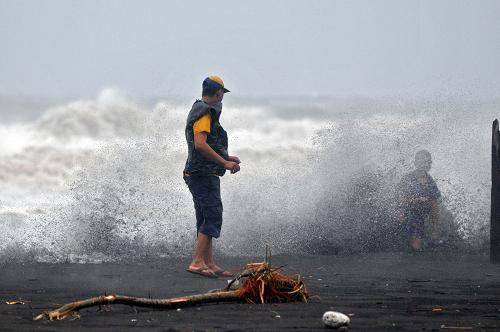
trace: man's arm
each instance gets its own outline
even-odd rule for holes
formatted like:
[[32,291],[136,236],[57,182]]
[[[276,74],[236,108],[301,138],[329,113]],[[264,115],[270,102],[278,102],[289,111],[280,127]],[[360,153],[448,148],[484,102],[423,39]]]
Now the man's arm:
[[439,230],[439,209],[438,200],[434,198],[431,202],[431,206],[432,208],[431,212],[432,226],[432,237],[435,241],[436,240],[440,237]]
[[240,167],[237,162],[228,160],[226,160],[214,151],[207,143],[207,133],[205,132],[194,133],[194,141],[195,149],[203,155],[207,159],[214,162],[228,170],[233,174],[239,171]]
[[398,185],[397,184],[396,193],[396,206],[397,210],[398,220],[401,224],[406,222],[406,211],[408,207],[408,202],[406,190],[406,182],[404,177]]

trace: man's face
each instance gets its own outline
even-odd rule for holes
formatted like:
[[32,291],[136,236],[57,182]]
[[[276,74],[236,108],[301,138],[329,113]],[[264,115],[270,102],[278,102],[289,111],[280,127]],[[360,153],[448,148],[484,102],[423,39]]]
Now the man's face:
[[216,96],[218,102],[221,102],[223,99],[224,95],[224,91],[221,89],[217,91]]
[[416,160],[415,161],[415,165],[418,170],[423,170],[421,171],[429,172],[431,168],[432,163],[432,159],[429,157],[421,157]]

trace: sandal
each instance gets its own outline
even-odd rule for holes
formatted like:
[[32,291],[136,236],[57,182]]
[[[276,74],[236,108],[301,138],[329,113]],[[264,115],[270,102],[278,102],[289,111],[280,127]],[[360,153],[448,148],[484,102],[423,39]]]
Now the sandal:
[[235,274],[229,271],[226,271],[222,269],[216,271],[214,271],[214,274],[220,277],[234,277],[235,275]]
[[215,279],[213,278],[218,278],[218,276],[216,273],[209,271],[205,268],[189,269],[189,267],[186,271],[190,273],[196,274],[205,277]]

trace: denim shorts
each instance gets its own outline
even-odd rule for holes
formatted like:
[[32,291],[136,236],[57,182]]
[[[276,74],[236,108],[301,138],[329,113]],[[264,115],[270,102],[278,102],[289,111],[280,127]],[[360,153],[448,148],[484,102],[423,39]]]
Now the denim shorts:
[[214,238],[219,238],[221,230],[223,209],[220,192],[220,178],[217,176],[184,176],[184,179],[192,195],[196,214],[196,225],[197,231]]
[[429,218],[429,214],[413,214],[408,217],[408,233],[411,238],[417,238],[421,239],[424,237],[425,231],[426,222],[427,222]]

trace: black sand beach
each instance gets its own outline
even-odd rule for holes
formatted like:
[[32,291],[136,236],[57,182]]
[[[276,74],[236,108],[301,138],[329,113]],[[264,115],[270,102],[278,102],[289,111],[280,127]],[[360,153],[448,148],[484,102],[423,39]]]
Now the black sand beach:
[[[133,264],[10,264],[1,266],[0,279],[0,331],[74,331],[85,330],[108,331],[137,330],[164,331],[248,331],[256,330],[275,331],[295,330],[300,331],[316,331],[325,330],[321,321],[322,314],[329,309],[351,315],[350,331],[500,331],[500,265],[490,265],[487,256],[459,256],[391,254],[368,254],[370,255],[293,257],[282,255],[273,257],[273,265],[287,264],[286,273],[303,275],[312,297],[309,304],[270,304],[260,305],[238,304],[213,304],[173,311],[151,310],[118,305],[108,307],[101,311],[96,307],[80,311],[81,319],[73,321],[36,322],[31,319],[43,310],[55,308],[65,303],[105,293],[109,293],[145,297],[167,298],[195,294],[226,286],[226,279],[212,280],[186,273],[187,259],[172,259],[154,260]],[[253,259],[241,258],[226,258],[222,261],[227,268],[236,268]],[[7,305],[5,301],[19,300],[26,301],[26,305]]]

